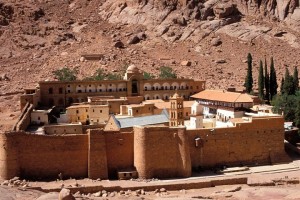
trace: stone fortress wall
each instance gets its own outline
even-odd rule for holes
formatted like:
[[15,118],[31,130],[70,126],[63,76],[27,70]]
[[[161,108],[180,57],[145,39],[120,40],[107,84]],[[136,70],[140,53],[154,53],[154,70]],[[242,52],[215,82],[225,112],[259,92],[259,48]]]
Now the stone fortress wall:
[[0,178],[7,179],[16,176],[35,178],[56,178],[60,172],[66,177],[73,177],[78,178],[82,177],[97,178],[116,178],[118,170],[126,170],[136,168],[139,176],[143,178],[159,178],[190,177],[192,168],[201,167],[205,168],[220,165],[236,166],[241,165],[251,165],[284,162],[288,161],[284,148],[284,141],[283,117],[252,118],[250,122],[236,123],[236,127],[226,128],[204,129],[187,130],[183,127],[157,127],[153,126],[143,127],[134,127],[133,131],[123,132],[104,131],[100,129],[91,129],[87,134],[54,136],[36,135],[20,132],[4,133],[0,135]]

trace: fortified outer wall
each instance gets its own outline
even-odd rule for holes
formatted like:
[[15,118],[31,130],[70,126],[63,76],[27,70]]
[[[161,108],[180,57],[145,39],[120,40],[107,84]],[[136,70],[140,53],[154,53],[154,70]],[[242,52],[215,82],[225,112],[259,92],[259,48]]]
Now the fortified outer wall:
[[26,105],[22,111],[21,115],[15,125],[13,129],[14,130],[19,131],[26,130],[29,125],[30,125],[31,121],[31,113],[33,109],[33,104],[29,104],[30,103],[26,104]]
[[159,178],[182,177],[187,177],[191,176],[191,163],[189,150],[188,143],[188,137],[185,131],[184,127],[179,128],[159,127],[152,127],[134,127],[134,164],[138,172],[139,178],[151,178],[155,177]]
[[[284,121],[282,117],[269,117],[267,118],[252,118],[252,122],[246,123],[237,123],[236,127],[226,128],[203,129],[187,130],[189,136],[190,150],[192,162],[192,167],[196,168],[199,167],[212,167],[218,165],[250,165],[276,163],[289,161],[284,149],[284,132],[283,125]],[[195,139],[199,137],[200,141],[198,144],[197,148]]]
[[104,134],[100,133],[98,129],[90,129],[89,131],[88,129],[89,143],[89,155],[88,160],[88,177],[92,179],[98,179],[96,178],[107,179],[108,177],[107,160],[106,145],[105,138]]
[[107,160],[108,176],[111,178],[117,178],[117,171],[122,170],[131,169],[135,167],[133,167],[134,159],[134,155],[133,151],[134,147],[133,137],[134,137],[132,132],[120,132],[110,131],[104,132],[103,130],[105,137]]
[[0,162],[0,174],[2,179],[8,179],[17,176],[35,178],[57,178],[59,173],[62,173],[64,177],[87,177],[88,167],[88,135],[78,135],[56,136],[34,135],[21,132],[14,133],[7,133],[1,134],[0,143],[1,143],[0,150],[1,159]]

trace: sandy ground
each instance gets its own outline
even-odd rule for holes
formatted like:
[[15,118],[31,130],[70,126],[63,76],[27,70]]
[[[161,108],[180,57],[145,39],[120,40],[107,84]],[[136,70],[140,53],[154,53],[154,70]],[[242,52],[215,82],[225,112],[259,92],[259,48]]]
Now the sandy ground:
[[[149,181],[151,182],[133,180],[125,181],[118,181],[82,179],[80,180],[73,179],[44,182],[38,182],[34,181],[28,182],[30,187],[40,187],[46,190],[61,188],[61,184],[65,187],[74,187],[74,185],[85,186],[85,187],[94,186],[113,187],[111,186],[130,187],[139,187],[142,189],[146,186],[153,185],[157,186],[157,190],[163,189],[163,185],[170,184],[187,183],[201,181],[206,181],[214,179],[241,177],[248,177],[248,184],[238,185],[225,185],[208,188],[185,190],[184,186],[181,190],[163,192],[147,191],[142,195],[136,195],[136,190],[124,190],[124,194],[120,194],[120,191],[116,191],[108,193],[108,197],[94,197],[95,193],[85,194],[79,194],[75,195],[76,199],[147,199],[151,200],[156,199],[194,199],[248,199],[263,200],[268,198],[271,199],[300,199],[300,184],[290,184],[284,181],[273,186],[248,186],[252,184],[263,184],[272,182],[274,180],[300,180],[300,163],[299,156],[294,157],[294,162],[287,164],[264,166],[250,167],[250,170],[225,174],[223,175],[216,175],[210,172],[205,172],[200,175],[185,179],[159,180]],[[27,188],[15,188],[7,186],[0,186],[0,199],[7,199],[11,200],[20,199],[35,199],[40,196],[45,195],[45,193]],[[58,193],[52,193],[51,196],[57,198]],[[46,199],[50,200],[54,198],[47,197]]]

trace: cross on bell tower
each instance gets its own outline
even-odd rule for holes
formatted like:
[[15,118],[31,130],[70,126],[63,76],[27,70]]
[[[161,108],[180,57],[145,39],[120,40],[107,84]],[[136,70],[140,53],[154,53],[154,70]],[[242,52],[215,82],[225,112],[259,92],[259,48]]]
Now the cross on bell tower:
[[169,125],[170,127],[174,127],[183,126],[184,124],[183,107],[183,97],[181,97],[177,92],[170,98],[171,108],[170,106],[169,117]]

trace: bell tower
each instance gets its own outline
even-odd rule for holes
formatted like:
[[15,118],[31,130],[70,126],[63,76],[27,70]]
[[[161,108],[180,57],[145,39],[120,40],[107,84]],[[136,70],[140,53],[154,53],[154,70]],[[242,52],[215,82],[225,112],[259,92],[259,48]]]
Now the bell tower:
[[179,96],[176,92],[170,99],[171,106],[169,112],[169,125],[170,127],[174,127],[183,126],[184,124],[183,107],[183,97]]

